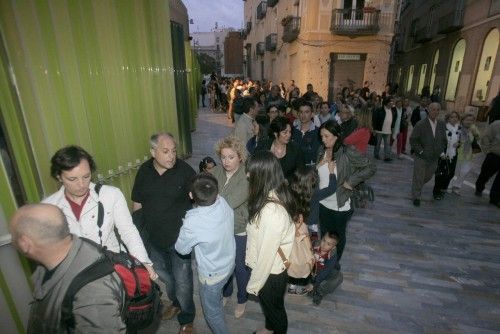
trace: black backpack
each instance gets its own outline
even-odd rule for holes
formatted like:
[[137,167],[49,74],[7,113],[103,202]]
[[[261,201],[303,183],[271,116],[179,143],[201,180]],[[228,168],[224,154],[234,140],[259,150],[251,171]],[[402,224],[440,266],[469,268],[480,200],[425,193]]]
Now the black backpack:
[[[98,260],[87,267],[74,277],[67,290],[61,306],[61,317],[62,325],[70,331],[74,328],[73,301],[75,296],[80,289],[89,283],[115,272],[120,278],[124,291],[125,298],[121,316],[129,331],[134,331],[145,328],[152,324],[156,318],[161,307],[161,291],[158,285],[150,279],[149,273],[143,264],[128,253],[128,250],[122,241],[115,226],[115,234],[120,244],[124,246],[126,252],[122,252],[116,253],[108,250],[102,246],[102,240],[100,245],[90,240],[81,238],[84,241],[92,244],[99,249],[102,255]],[[102,203],[98,201],[98,220],[99,236],[102,237],[101,229],[103,221],[104,211]],[[102,185],[97,183],[95,190],[98,194]]]

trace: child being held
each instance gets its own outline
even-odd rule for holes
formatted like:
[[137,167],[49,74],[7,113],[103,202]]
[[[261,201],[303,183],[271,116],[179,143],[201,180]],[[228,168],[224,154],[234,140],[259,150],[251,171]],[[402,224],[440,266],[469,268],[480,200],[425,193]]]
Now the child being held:
[[323,297],[328,294],[333,292],[343,281],[343,276],[339,269],[338,265],[336,247],[339,240],[338,234],[334,232],[328,232],[324,235],[323,235],[320,241],[315,243],[313,250],[315,260],[315,264],[312,278],[313,288],[310,294],[314,304],[319,305]]
[[194,202],[194,208],[187,212],[177,240],[175,246],[176,251],[182,255],[187,255],[194,249],[199,279],[199,293],[205,318],[213,333],[229,333],[224,318],[222,290],[234,270],[235,259],[234,218],[233,211],[224,198],[218,195],[218,183],[213,175],[206,173],[200,173],[193,178],[189,195]]

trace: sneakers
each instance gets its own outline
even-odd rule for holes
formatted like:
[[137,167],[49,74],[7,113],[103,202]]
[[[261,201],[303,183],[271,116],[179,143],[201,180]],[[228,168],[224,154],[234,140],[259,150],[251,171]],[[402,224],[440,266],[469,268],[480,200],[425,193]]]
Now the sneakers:
[[420,199],[414,199],[413,201],[413,205],[417,207],[420,207],[420,202],[421,204]]
[[243,304],[238,303],[235,309],[234,314],[235,318],[239,318],[242,317],[245,312],[246,307],[246,303],[241,303]]
[[394,160],[391,158],[384,158],[384,162],[390,162]]
[[443,199],[443,195],[441,194],[437,194],[433,196],[434,200],[438,200],[438,201]]
[[191,323],[183,325],[181,325],[181,326],[178,333],[181,334],[189,334],[193,333],[193,324]]
[[162,317],[163,320],[167,320],[171,319],[177,315],[181,312],[181,308],[177,307],[173,305],[169,305],[166,309]]
[[288,292],[289,294],[302,295],[300,296],[308,294],[312,289],[312,287],[310,284],[305,286],[297,285],[290,285]]

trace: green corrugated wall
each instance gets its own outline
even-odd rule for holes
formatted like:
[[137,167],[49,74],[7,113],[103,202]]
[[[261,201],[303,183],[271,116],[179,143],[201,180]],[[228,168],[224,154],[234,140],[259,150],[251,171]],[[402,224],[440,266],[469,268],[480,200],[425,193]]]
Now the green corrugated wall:
[[[19,174],[22,188],[28,202],[37,202],[43,197],[55,191],[58,186],[50,176],[50,158],[56,150],[65,145],[78,144],[90,152],[96,160],[99,173],[107,182],[119,186],[128,198],[138,165],[149,157],[149,137],[153,132],[170,131],[179,141],[178,154],[185,157],[192,152],[190,131],[194,131],[200,79],[199,66],[192,50],[182,36],[182,26],[170,21],[168,0],[51,0],[0,0],[0,116]],[[0,200],[6,216],[10,217],[17,206],[7,181],[5,170],[0,161]],[[14,319],[16,309],[10,309]]]

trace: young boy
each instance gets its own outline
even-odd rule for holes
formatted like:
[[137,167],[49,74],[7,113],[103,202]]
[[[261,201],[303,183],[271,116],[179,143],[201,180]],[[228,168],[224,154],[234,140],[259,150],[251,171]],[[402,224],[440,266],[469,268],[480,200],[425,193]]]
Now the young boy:
[[191,184],[190,195],[195,207],[187,212],[177,240],[175,246],[176,251],[183,255],[189,254],[194,247],[199,279],[199,292],[205,319],[213,332],[217,334],[225,334],[229,332],[224,319],[222,289],[233,271],[235,262],[234,214],[232,209],[222,197],[218,196],[218,187],[217,180],[211,175],[207,173],[202,173],[195,176]]
[[338,266],[336,247],[339,240],[338,234],[334,232],[327,232],[313,249],[315,260],[315,266],[313,270],[313,289],[310,295],[313,299],[314,304],[319,305],[323,297],[328,294],[333,292],[342,282],[343,278]]

